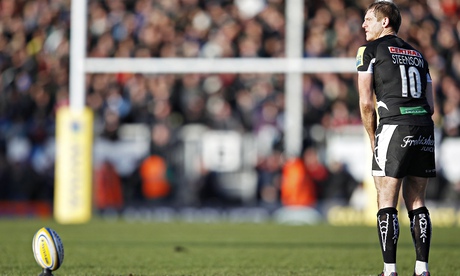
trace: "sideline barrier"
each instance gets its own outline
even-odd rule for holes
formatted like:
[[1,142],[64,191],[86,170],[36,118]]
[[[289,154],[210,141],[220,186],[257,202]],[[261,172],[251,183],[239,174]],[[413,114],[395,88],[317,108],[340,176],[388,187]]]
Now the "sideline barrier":
[[[283,207],[273,210],[261,207],[242,207],[225,209],[221,208],[194,208],[190,207],[184,208],[175,208],[163,206],[161,207],[128,207],[121,211],[117,211],[108,209],[94,216],[109,221],[121,220],[130,223],[135,223],[139,222],[146,223],[153,222],[168,223],[176,221],[180,221],[188,223],[216,223],[225,221],[231,223],[264,223],[271,222],[283,224],[300,225],[312,225],[322,223],[326,223],[336,226],[358,226],[362,225],[373,226],[368,223],[367,213],[345,206],[332,206],[325,215],[321,216],[319,212],[305,212],[309,217],[299,217],[299,212],[294,212],[293,216],[287,217],[288,221],[284,220],[279,215]],[[21,201],[17,202],[13,201],[0,201],[0,218],[52,218],[52,203],[41,201],[25,202]],[[435,207],[431,206],[429,209],[432,221],[434,227],[460,227],[460,210],[453,207]],[[399,215],[399,220],[401,225],[409,225],[409,222],[406,210],[400,208]]]
[[[159,207],[129,207],[120,212],[109,210],[104,211],[99,215],[104,219],[109,221],[118,220],[122,220],[131,223],[137,223],[162,222],[167,223],[175,221],[180,221],[188,223],[216,223],[220,222],[239,223],[264,223],[271,222],[283,224],[300,225],[330,224],[336,226],[359,226],[364,225],[372,227],[369,223],[366,211],[361,211],[345,206],[331,206],[326,213],[322,215],[314,209],[293,212],[284,217],[280,217],[280,212],[286,209],[282,207],[271,210],[261,207],[216,208],[195,208],[191,207],[183,208]],[[432,222],[434,227],[455,227],[460,226],[460,211],[453,207],[434,207],[429,207]],[[399,220],[402,225],[409,225],[409,221],[406,210],[400,208],[399,215]]]
[[[368,220],[367,212],[363,211],[356,210],[350,207],[335,206],[331,208],[327,214],[327,222],[331,224],[331,225],[340,226],[365,225],[369,225]],[[460,211],[455,208],[451,207],[428,207],[430,212],[430,216],[434,227],[445,227],[460,226]],[[401,225],[409,225],[410,223],[405,209],[400,209],[398,218]]]
[[47,218],[51,217],[52,213],[52,203],[45,201],[0,201],[0,217],[32,217]]

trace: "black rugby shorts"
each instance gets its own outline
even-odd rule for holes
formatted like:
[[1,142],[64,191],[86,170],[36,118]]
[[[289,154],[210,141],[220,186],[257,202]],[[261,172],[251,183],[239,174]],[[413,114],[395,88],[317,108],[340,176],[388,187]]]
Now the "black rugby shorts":
[[402,178],[406,176],[431,177],[436,177],[435,158],[435,151],[434,130],[432,126],[384,125],[379,125],[376,131],[375,147],[373,156],[372,173],[373,176],[388,176],[396,178]]

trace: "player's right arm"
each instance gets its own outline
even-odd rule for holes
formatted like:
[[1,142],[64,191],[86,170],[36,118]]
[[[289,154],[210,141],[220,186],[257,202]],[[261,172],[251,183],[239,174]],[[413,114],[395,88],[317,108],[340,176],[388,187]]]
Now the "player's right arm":
[[374,97],[373,88],[373,74],[366,72],[358,72],[358,84],[359,100],[359,104],[361,115],[363,125],[369,137],[372,151],[374,150],[375,136],[376,129],[377,125],[377,117],[376,113]]
[[359,104],[361,115],[362,122],[365,129],[369,137],[372,151],[374,150],[375,138],[375,134],[377,126],[377,116],[375,106],[374,94],[374,90],[373,67],[375,59],[372,54],[372,51],[367,51],[367,46],[363,46],[358,49],[356,60],[356,65],[358,72],[358,82]]

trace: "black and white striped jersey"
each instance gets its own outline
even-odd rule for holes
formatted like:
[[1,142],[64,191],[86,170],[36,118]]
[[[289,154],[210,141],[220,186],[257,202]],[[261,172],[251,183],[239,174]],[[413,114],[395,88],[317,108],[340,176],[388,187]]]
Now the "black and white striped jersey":
[[390,124],[411,125],[433,125],[431,110],[426,97],[426,92],[427,82],[431,82],[428,65],[421,53],[399,37],[392,35],[388,35],[372,41],[358,49],[356,60],[356,66],[359,74],[373,74],[374,93],[375,92],[380,123]]

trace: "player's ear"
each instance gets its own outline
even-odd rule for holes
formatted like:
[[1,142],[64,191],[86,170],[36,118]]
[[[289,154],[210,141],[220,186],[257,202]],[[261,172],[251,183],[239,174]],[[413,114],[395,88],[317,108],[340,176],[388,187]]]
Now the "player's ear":
[[388,17],[384,17],[382,20],[382,27],[388,27],[389,25],[389,18]]

